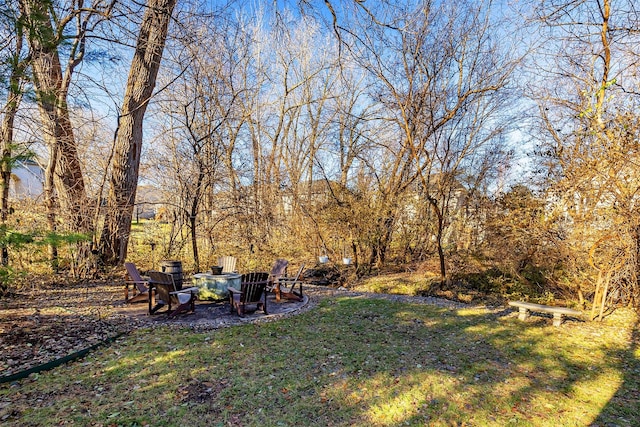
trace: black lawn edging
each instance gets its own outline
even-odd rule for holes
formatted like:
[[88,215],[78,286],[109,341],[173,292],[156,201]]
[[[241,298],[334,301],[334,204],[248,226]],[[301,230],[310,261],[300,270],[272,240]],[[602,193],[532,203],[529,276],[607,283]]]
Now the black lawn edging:
[[0,384],[16,381],[23,379],[34,373],[38,373],[52,369],[85,356],[90,352],[104,345],[110,344],[129,332],[121,332],[121,333],[92,345],[86,348],[54,360],[7,376],[0,376]]

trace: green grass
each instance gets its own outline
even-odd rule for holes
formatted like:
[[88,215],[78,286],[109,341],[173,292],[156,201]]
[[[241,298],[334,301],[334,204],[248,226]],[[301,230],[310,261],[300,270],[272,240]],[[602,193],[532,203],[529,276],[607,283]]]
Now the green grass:
[[353,298],[324,300],[319,307],[301,315],[271,323],[245,325],[203,333],[165,328],[137,331],[85,359],[0,389],[0,418],[7,426],[52,425],[158,426],[167,425],[256,426],[398,426],[448,425],[547,426],[640,425],[637,413],[640,383],[640,353],[633,319],[609,319],[603,324],[569,322],[555,329],[547,318],[521,322],[511,316],[491,314],[475,309],[452,311],[429,306]]

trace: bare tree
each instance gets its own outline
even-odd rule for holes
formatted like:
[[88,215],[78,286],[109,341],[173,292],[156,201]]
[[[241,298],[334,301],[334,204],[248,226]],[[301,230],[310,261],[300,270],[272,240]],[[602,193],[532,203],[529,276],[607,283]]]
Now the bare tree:
[[545,153],[552,179],[549,190],[556,202],[556,208],[566,217],[567,238],[561,242],[579,261],[571,273],[575,276],[579,291],[593,291],[593,286],[582,277],[590,269],[593,276],[607,277],[614,291],[612,295],[622,301],[638,303],[640,292],[638,282],[640,237],[636,199],[640,186],[635,173],[640,161],[637,150],[638,129],[636,88],[638,84],[635,61],[638,50],[638,12],[631,2],[614,3],[609,0],[578,1],[545,1],[535,4],[535,22],[541,24],[541,45],[535,65],[538,77],[535,93],[539,107],[542,131],[541,152]]
[[[2,32],[5,36],[5,42],[1,47],[3,63],[7,64],[6,74],[8,78],[6,82],[6,101],[2,111],[2,122],[0,126],[0,185],[1,191],[0,216],[0,227],[5,227],[9,214],[9,192],[12,167],[16,158],[14,142],[15,122],[18,109],[24,93],[25,73],[28,62],[23,48],[24,36],[20,22],[21,18],[15,4],[14,7],[7,7],[0,13]],[[2,243],[0,261],[3,266],[7,266],[9,261],[8,247]]]
[[[396,127],[390,135],[396,142],[387,144],[391,160],[384,187],[380,188],[386,207],[380,213],[371,263],[383,264],[400,208],[398,202],[408,190],[415,191],[417,185],[422,196],[428,201],[436,220],[435,233],[442,277],[446,276],[445,262],[442,238],[448,223],[448,205],[453,192],[461,183],[463,175],[483,175],[482,168],[493,166],[491,162],[478,160],[485,154],[501,152],[489,147],[502,141],[497,137],[505,130],[497,114],[506,102],[506,87],[516,62],[499,49],[499,25],[488,3],[475,4],[465,2],[454,5],[426,2],[411,10],[385,4],[378,10],[358,8],[361,12],[360,20],[371,22],[353,37],[352,53],[363,67],[370,72],[375,85],[371,96],[385,106],[389,120]],[[341,25],[339,31],[345,42],[356,31]]]
[[326,138],[326,131],[333,109],[329,106],[333,100],[333,86],[337,76],[334,59],[320,50],[319,46],[326,47],[328,42],[319,32],[315,22],[305,19],[269,29],[256,25],[254,39],[259,41],[252,43],[253,65],[244,85],[249,85],[240,98],[247,118],[246,125],[251,143],[251,170],[247,173],[251,181],[249,200],[254,204],[244,210],[250,213],[248,223],[253,225],[247,232],[252,245],[260,246],[269,243],[286,246],[287,240],[280,235],[277,242],[272,242],[272,236],[282,233],[284,228],[293,226],[299,229],[300,223],[305,221],[305,214],[301,214],[300,199],[301,192],[307,192],[314,179],[321,175],[314,175],[314,161]]
[[[70,8],[65,14],[58,16],[51,1],[20,0],[20,8],[24,18],[30,50],[30,64],[33,71],[33,79],[43,127],[44,137],[50,151],[46,177],[45,196],[50,218],[50,228],[55,229],[54,211],[56,202],[55,193],[62,204],[62,210],[69,219],[70,228],[74,231],[91,232],[92,228],[89,202],[87,196],[72,123],[70,118],[67,100],[74,71],[83,60],[86,48],[86,36],[100,20],[107,18],[114,4],[97,0],[89,7]],[[59,46],[69,39],[71,43],[64,69],[59,54]],[[69,27],[75,23],[75,32],[70,34]]]
[[[32,82],[35,89],[35,97],[39,108],[42,137],[49,150],[45,178],[44,195],[49,230],[55,233],[58,226],[57,209],[60,204],[62,214],[69,231],[90,235],[93,231],[91,208],[87,194],[68,103],[69,93],[76,69],[85,57],[88,35],[110,15],[114,2],[95,0],[88,6],[83,2],[72,2],[61,6],[51,1],[19,0],[18,5],[22,18],[20,22],[29,45],[29,62],[32,72]],[[50,247],[50,255],[54,269],[57,265],[57,249],[53,243]],[[82,259],[88,255],[88,245],[81,244],[77,256]]]
[[[222,218],[211,217],[218,215],[223,218],[227,213],[220,212],[227,205],[233,210],[231,193],[222,189],[232,190],[236,180],[233,168],[233,159],[228,156],[233,147],[237,133],[236,126],[243,123],[238,98],[243,90],[235,87],[235,70],[239,68],[242,58],[234,55],[234,48],[243,49],[241,45],[226,45],[229,40],[238,41],[235,25],[213,19],[206,24],[193,26],[179,39],[184,46],[176,57],[169,58],[174,64],[190,64],[184,70],[178,66],[175,71],[180,75],[172,76],[170,72],[165,78],[177,78],[176,82],[169,87],[161,100],[163,114],[170,119],[160,126],[163,131],[159,137],[163,149],[158,155],[150,155],[151,164],[162,166],[166,180],[163,188],[174,195],[172,204],[189,229],[195,271],[199,271],[202,259],[200,255],[199,244],[201,234],[213,236],[213,225]],[[207,258],[211,261],[211,253]]]
[[115,150],[104,224],[101,236],[101,248],[103,259],[106,264],[115,264],[124,262],[126,255],[137,186],[143,137],[143,121],[146,109],[153,92],[167,36],[172,13],[176,4],[176,0],[148,0],[139,33],[126,87],[122,109],[119,116],[118,127],[115,138]]

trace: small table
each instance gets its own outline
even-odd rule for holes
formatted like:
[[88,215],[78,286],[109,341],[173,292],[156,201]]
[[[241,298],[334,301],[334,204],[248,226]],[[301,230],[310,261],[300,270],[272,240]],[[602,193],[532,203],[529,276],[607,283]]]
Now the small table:
[[198,298],[201,300],[220,300],[227,299],[229,295],[228,288],[233,287],[240,288],[241,284],[241,274],[230,273],[218,275],[215,275],[207,273],[198,273],[193,275],[194,281],[194,286],[199,287]]

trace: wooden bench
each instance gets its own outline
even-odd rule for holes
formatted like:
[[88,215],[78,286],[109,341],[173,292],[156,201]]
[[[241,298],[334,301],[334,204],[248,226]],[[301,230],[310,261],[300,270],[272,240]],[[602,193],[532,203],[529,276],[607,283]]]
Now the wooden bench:
[[518,318],[521,320],[526,320],[529,316],[529,311],[549,313],[553,314],[553,326],[560,326],[562,323],[565,315],[576,316],[582,316],[582,312],[565,307],[557,307],[518,301],[510,301],[508,304],[519,309],[519,313]]

